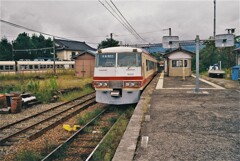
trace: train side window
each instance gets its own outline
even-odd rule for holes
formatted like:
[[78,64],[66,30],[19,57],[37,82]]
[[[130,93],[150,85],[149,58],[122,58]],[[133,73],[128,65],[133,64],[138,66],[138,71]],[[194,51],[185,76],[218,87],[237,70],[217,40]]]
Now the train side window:
[[4,70],[4,66],[0,65],[0,70]]
[[151,60],[146,60],[146,67],[147,71],[150,70],[154,69],[154,62],[150,61]]
[[13,66],[9,65],[6,65],[5,68],[5,70],[13,70]]
[[34,65],[34,69],[38,69],[40,67],[38,65]]
[[33,65],[29,65],[29,69],[33,69]]

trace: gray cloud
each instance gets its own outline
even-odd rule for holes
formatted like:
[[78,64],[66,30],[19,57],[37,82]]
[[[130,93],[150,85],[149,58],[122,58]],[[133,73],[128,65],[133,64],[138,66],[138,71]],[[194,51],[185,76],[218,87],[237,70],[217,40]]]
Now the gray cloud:
[[[98,43],[102,40],[106,38],[105,36],[112,32],[116,35],[124,35],[129,34],[121,24],[97,1],[90,1],[1,1],[1,19],[9,21],[31,28],[56,35],[60,36],[88,42],[94,42]],[[179,35],[181,39],[194,39],[197,34],[202,38],[207,38],[213,34],[213,0],[197,1],[181,1],[177,0],[173,1],[156,0],[154,1],[113,1],[118,7],[137,32],[142,33],[154,31],[160,31],[149,34],[141,34],[142,37],[152,43],[161,42],[162,36],[169,33],[161,30],[163,29],[171,27],[173,35]],[[229,1],[217,0],[217,33],[225,33],[225,29],[231,27],[237,28],[237,32],[239,35],[239,18],[239,1]],[[13,37],[24,30],[11,27],[1,23],[1,37],[2,35]],[[114,38],[123,42],[124,43],[138,43],[142,41],[136,40],[133,36],[114,36]],[[95,36],[103,36],[101,37],[93,37]]]

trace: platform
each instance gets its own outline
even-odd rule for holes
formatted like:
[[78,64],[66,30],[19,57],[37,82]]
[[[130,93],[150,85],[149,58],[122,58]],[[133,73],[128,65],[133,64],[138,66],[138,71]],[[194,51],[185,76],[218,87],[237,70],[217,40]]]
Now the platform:
[[[115,155],[114,160],[121,160],[122,157],[125,160],[148,161],[163,160],[240,160],[240,141],[240,94],[238,90],[232,89],[226,89],[220,86],[204,81],[200,81],[200,93],[194,93],[195,83],[195,77],[187,77],[184,82],[180,77],[168,77],[158,76],[159,81],[155,83],[156,87],[152,93],[150,102],[142,117],[138,115],[142,120],[141,125],[134,125],[141,127],[140,131],[131,133],[131,125],[124,134],[125,142],[120,145]],[[124,153],[124,151],[118,150],[120,149],[131,149],[131,154]],[[138,143],[133,143],[136,138],[138,138]],[[136,116],[134,111],[133,119]],[[138,134],[138,137],[132,136]],[[132,145],[128,145],[130,141]]]

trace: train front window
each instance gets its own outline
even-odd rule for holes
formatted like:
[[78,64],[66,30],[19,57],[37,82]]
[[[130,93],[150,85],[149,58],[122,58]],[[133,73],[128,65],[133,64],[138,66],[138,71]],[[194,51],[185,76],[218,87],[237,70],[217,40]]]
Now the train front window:
[[109,54],[111,53],[107,54],[98,54],[97,57],[97,62],[96,66],[99,67],[115,67],[116,65],[116,54],[114,53]]
[[118,53],[118,67],[133,67],[140,66],[141,64],[141,54],[137,53]]

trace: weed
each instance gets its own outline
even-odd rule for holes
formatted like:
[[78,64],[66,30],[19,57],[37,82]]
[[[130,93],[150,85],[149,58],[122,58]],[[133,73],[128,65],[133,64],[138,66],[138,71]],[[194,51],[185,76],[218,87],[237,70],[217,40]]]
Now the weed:
[[13,160],[18,161],[37,161],[41,159],[41,155],[40,155],[33,151],[29,150],[26,150],[22,151],[16,154],[15,159]]
[[104,134],[106,134],[108,132],[109,128],[107,127],[102,127],[101,129],[101,133]]
[[99,160],[110,161],[112,158],[118,145],[125,130],[127,126],[129,118],[132,113],[134,108],[130,106],[129,108],[114,125],[111,131],[110,131],[105,139],[94,154],[92,158],[92,160],[96,161]]
[[44,139],[44,148],[41,153],[44,157],[46,155],[49,154],[55,147],[56,149],[56,145],[50,140],[46,139],[45,141]]
[[103,110],[99,109],[95,109],[94,111],[85,113],[84,115],[82,114],[83,115],[78,115],[77,118],[77,122],[75,122],[79,125],[84,125],[85,124],[93,118]]

